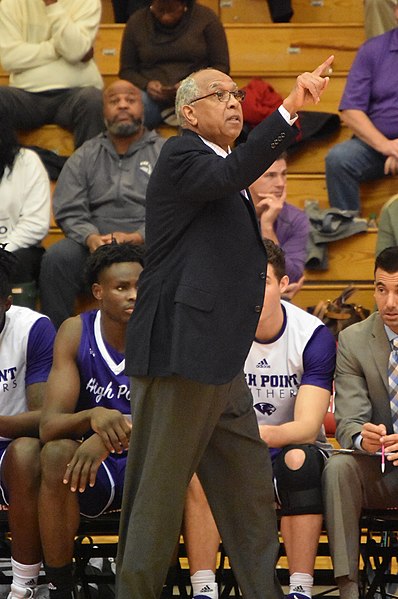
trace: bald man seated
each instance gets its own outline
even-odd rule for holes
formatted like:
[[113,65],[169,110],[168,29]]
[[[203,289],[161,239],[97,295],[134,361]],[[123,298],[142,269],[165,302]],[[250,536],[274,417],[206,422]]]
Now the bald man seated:
[[103,102],[106,131],[84,143],[67,161],[58,180],[53,198],[53,208],[55,220],[66,237],[50,247],[41,265],[40,288],[42,311],[49,316],[57,328],[67,318],[73,315],[76,296],[84,291],[85,287],[83,278],[84,264],[89,254],[99,247],[114,240],[139,245],[145,242],[146,187],[164,141],[156,132],[146,130],[143,124],[143,105],[140,90],[128,81],[117,80],[105,88]]

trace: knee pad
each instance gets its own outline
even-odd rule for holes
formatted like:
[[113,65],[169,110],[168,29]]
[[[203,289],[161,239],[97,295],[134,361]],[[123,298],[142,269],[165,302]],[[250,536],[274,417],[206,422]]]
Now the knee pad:
[[[278,455],[273,463],[274,485],[277,500],[281,507],[280,511],[281,515],[319,514],[323,513],[323,508],[321,478],[325,460],[324,454],[314,445],[288,445]],[[291,469],[286,465],[285,458],[286,454],[293,449],[299,449],[303,451],[305,455],[304,461],[301,467],[295,470]]]

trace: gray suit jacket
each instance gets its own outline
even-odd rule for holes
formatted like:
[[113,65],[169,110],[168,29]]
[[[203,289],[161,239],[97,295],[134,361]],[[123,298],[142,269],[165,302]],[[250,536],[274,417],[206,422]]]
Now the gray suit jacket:
[[390,345],[379,313],[375,312],[364,321],[353,325],[342,331],[339,336],[336,370],[336,437],[342,447],[349,448],[353,447],[353,437],[361,432],[362,425],[367,422],[378,424],[385,423],[388,433],[393,433],[389,396],[387,370],[390,351]]

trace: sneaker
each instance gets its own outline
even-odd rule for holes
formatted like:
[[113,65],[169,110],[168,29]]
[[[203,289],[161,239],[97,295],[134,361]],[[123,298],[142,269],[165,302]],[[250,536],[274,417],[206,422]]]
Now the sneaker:
[[303,594],[299,592],[294,592],[292,593],[288,593],[290,594],[286,595],[286,599],[309,599],[308,595]]
[[24,593],[23,595],[17,595],[11,591],[8,595],[7,599],[31,599],[33,598],[35,594],[35,590],[31,588],[27,588]]

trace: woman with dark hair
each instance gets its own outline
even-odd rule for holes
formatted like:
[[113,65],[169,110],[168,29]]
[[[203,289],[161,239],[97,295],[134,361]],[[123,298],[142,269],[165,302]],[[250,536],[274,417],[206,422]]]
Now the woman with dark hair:
[[5,114],[0,114],[0,245],[15,255],[17,260],[12,278],[14,303],[31,307],[35,307],[36,292],[42,254],[45,250],[39,245],[48,232],[50,219],[50,186],[47,173],[38,155],[33,151],[26,148],[22,148],[12,127],[10,118]]
[[221,21],[215,13],[208,7],[198,4],[193,0],[153,0],[151,5],[140,9],[133,13],[127,22],[122,41],[121,52],[120,77],[129,81],[142,90],[145,110],[145,125],[149,128],[154,128],[167,119],[168,124],[174,124],[169,120],[174,114],[175,95],[181,80],[193,72],[208,66],[229,74],[229,55],[226,37]]

